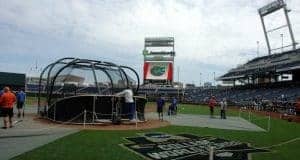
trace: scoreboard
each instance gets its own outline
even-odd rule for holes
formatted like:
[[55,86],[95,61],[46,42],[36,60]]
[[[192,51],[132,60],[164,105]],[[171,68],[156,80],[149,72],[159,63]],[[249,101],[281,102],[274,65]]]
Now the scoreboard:
[[152,37],[150,38],[145,38],[145,44],[143,52],[144,60],[143,72],[144,84],[150,83],[157,84],[167,84],[169,85],[173,83],[174,61],[175,54],[174,47],[174,38],[172,37]]

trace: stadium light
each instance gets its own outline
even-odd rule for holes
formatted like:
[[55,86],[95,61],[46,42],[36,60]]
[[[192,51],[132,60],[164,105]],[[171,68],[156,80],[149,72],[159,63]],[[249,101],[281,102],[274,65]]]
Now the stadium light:
[[280,9],[286,5],[283,0],[277,0],[275,1],[274,1],[264,6],[258,10],[259,14],[262,16],[264,16],[274,12]]
[[199,82],[199,87],[201,87],[201,77],[202,73],[200,71]]
[[[276,48],[271,48],[269,40],[269,33],[283,28],[286,27],[288,28],[291,40],[291,44],[284,47],[289,47],[291,46],[294,51],[296,48],[297,43],[295,40],[290,20],[288,14],[290,11],[287,7],[286,2],[285,4],[284,0],[276,0],[258,9],[258,13],[259,13],[263,29],[267,45],[269,56],[273,50],[282,49],[283,51],[282,47]],[[279,10],[282,9],[283,9],[286,22],[287,23],[281,26],[268,30],[267,29],[265,24],[264,17],[270,14]]]
[[213,81],[214,79],[213,83],[214,81],[214,86],[216,86],[216,83],[215,72],[213,72]]

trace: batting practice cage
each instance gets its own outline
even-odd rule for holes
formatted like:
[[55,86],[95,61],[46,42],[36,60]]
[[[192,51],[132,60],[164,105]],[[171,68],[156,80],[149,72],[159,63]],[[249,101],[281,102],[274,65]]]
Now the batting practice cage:
[[[129,119],[130,109],[126,107],[124,97],[115,96],[115,94],[125,89],[130,88],[132,89],[134,94],[136,94],[139,88],[140,83],[138,73],[133,69],[126,66],[120,66],[113,63],[94,60],[71,58],[62,58],[53,63],[49,64],[41,73],[39,83],[38,110],[38,114],[43,117],[56,122],[75,124],[112,122],[116,124]],[[144,121],[144,111],[146,99],[143,97],[134,96],[135,106],[136,111],[135,115],[138,120]]]

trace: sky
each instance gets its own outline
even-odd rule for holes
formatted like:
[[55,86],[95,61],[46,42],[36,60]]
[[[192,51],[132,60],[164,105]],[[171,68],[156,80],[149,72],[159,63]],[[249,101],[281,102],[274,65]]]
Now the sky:
[[[212,82],[214,78],[213,72],[217,78],[231,69],[258,56],[268,55],[263,31],[257,9],[273,0],[123,0],[25,0],[0,0],[0,71],[25,73],[30,76],[36,76],[44,66],[62,57],[75,57],[109,61],[134,68],[142,76],[143,57],[142,53],[145,37],[169,36],[175,38],[175,49],[176,53],[174,79],[187,83],[199,84],[208,81]],[[300,42],[300,15],[300,0],[285,0],[290,10],[290,17],[296,41]],[[281,43],[290,44],[290,39],[287,28],[270,34],[270,40],[273,48],[281,47]],[[280,11],[265,18],[267,27],[271,29],[284,24],[283,13]],[[177,74],[179,67],[179,77]]]

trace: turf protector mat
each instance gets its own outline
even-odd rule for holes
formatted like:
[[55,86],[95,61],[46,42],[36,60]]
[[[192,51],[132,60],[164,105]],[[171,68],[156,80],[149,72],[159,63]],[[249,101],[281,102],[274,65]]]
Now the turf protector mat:
[[121,144],[130,150],[147,159],[154,160],[177,160],[181,159],[188,160],[209,160],[209,147],[214,147],[215,149],[214,160],[248,160],[248,154],[256,152],[269,152],[266,150],[250,147],[245,143],[236,141],[232,141],[224,139],[208,136],[202,136],[204,137],[188,134],[181,134],[173,135],[162,133],[144,133],[137,137],[130,137],[124,138],[132,143],[125,144]]

